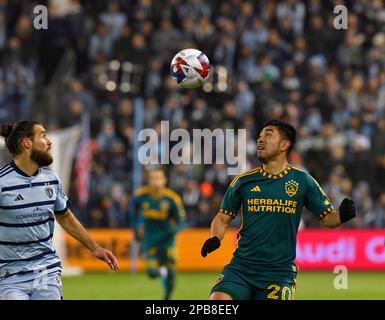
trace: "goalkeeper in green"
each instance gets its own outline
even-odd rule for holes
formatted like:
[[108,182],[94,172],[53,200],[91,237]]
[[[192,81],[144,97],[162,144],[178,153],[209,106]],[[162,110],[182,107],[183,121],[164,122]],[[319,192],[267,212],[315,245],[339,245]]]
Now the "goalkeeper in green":
[[319,218],[324,226],[330,228],[336,227],[356,216],[355,204],[352,200],[345,198],[336,212],[327,196],[316,181],[307,173],[288,164],[288,155],[293,148],[296,140],[296,129],[289,124],[283,121],[273,119],[268,121],[263,127],[257,141],[257,154],[262,166],[244,173],[234,178],[224,196],[218,213],[213,220],[211,226],[211,236],[203,245],[201,252],[203,257],[218,248],[227,228],[235,216],[240,212],[242,224],[238,233],[238,242],[231,261],[223,270],[216,283],[212,289],[210,299],[217,300],[243,299],[247,300],[262,299],[271,299],[288,300],[294,297],[296,275],[298,269],[294,262],[296,254],[296,237],[303,206],[309,209],[315,216]]
[[142,241],[142,249],[146,264],[146,272],[152,278],[161,277],[164,290],[164,299],[169,300],[174,288],[175,278],[175,255],[174,240],[176,233],[184,227],[185,219],[185,211],[180,196],[166,186],[167,181],[164,173],[161,169],[150,170],[148,180],[149,184],[137,190],[133,200],[133,204],[135,221],[134,230],[137,240]]

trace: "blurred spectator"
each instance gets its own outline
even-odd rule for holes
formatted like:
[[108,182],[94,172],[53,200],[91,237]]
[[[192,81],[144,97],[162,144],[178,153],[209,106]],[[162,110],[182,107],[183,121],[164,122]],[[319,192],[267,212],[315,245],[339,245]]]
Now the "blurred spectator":
[[4,69],[4,83],[9,105],[8,108],[15,110],[15,112],[21,119],[25,119],[30,115],[31,99],[32,89],[35,85],[35,76],[31,68],[27,66],[22,64],[17,59],[9,61],[7,65]]
[[319,15],[324,16],[325,16],[324,9],[323,11],[322,1],[320,0],[309,0],[307,6],[307,15],[311,16],[319,14]]
[[186,187],[182,195],[183,203],[184,203],[188,219],[189,218],[193,218],[196,213],[196,208],[198,204],[200,195],[200,191],[196,180],[188,180],[186,183]]
[[288,91],[301,89],[300,88],[301,84],[299,79],[296,74],[295,66],[291,63],[286,63],[283,68],[283,72],[282,76],[281,83],[282,88]]
[[60,121],[60,126],[63,127],[67,127],[80,124],[81,116],[85,109],[84,105],[82,101],[75,98],[70,101],[69,102],[68,110],[63,110],[66,111],[62,113]]
[[188,17],[193,19],[194,22],[198,22],[196,21],[201,17],[205,17],[210,18],[211,14],[211,9],[207,3],[204,2],[206,1],[200,0],[188,0],[186,1],[180,5],[178,13],[179,14],[179,18],[182,20]]
[[112,176],[114,181],[118,181],[125,184],[128,179],[128,174],[129,170],[132,170],[132,166],[130,165],[130,161],[127,157],[125,153],[125,147],[123,143],[117,138],[113,143],[111,147],[110,154],[110,160],[108,164],[108,169]]
[[385,22],[385,8],[384,1],[382,0],[374,0],[372,1],[367,3],[365,12],[366,18],[375,22],[383,25]]
[[149,54],[148,50],[146,46],[145,38],[141,34],[137,33],[135,33],[131,35],[131,46],[128,48],[124,48],[125,52],[121,52],[119,56],[122,59],[130,62],[134,64],[143,66],[144,67],[146,66],[149,59]]
[[375,158],[374,161],[374,169],[373,176],[374,176],[372,188],[372,195],[377,195],[384,191],[385,167],[385,153],[384,153]]
[[123,193],[123,186],[118,183],[114,183],[111,188],[111,197],[109,201],[108,210],[108,219],[109,227],[115,228],[120,227],[124,227],[129,225],[128,218],[128,202],[126,198]]
[[231,70],[233,68],[235,61],[236,48],[235,37],[235,23],[229,19],[222,19],[219,26],[220,33],[218,35],[217,40],[214,46],[213,55],[213,59],[216,64],[224,65],[227,68]]
[[198,23],[194,23],[194,39],[197,44],[197,48],[198,47],[204,52],[211,52],[214,39],[215,39],[215,28],[211,22],[208,18],[203,16],[199,19]]
[[277,6],[277,12],[276,14],[279,24],[282,24],[285,20],[290,22],[293,26],[293,32],[296,34],[302,34],[304,27],[304,21],[306,13],[305,6],[303,2],[295,0],[287,0],[280,2]]
[[155,10],[152,4],[152,0],[139,0],[133,9],[133,16],[136,21],[141,21],[141,22],[154,20],[155,16]]
[[250,22],[250,26],[249,26],[242,30],[240,42],[243,47],[251,49],[253,52],[258,53],[262,51],[263,47],[267,40],[268,36],[268,32],[265,26],[261,20],[256,18]]
[[203,129],[209,127],[212,120],[211,121],[211,116],[209,106],[208,106],[206,101],[202,99],[196,99],[193,103],[193,108],[189,116],[190,120],[190,126],[193,128],[199,128]]
[[107,6],[107,10],[101,13],[98,19],[107,27],[108,31],[108,37],[114,40],[120,35],[121,31],[127,22],[127,18],[125,14],[121,12],[119,7],[119,3],[115,1],[110,1]]
[[205,182],[200,185],[200,194],[201,196],[198,203],[196,212],[191,218],[191,222],[192,226],[197,227],[205,227],[211,224],[212,219],[216,213],[214,210],[213,201],[212,203],[213,188],[211,184]]
[[243,81],[239,81],[237,84],[234,98],[234,102],[237,114],[237,118],[242,118],[247,115],[249,115],[253,113],[255,98],[247,82]]
[[187,170],[189,169],[184,164],[180,164],[173,167],[172,167],[171,171],[169,175],[169,185],[171,189],[176,190],[181,193],[184,189],[187,183],[187,182],[191,177]]
[[373,201],[370,194],[370,187],[368,183],[364,181],[360,182],[359,182],[353,191],[352,195],[355,200],[357,210],[362,219],[363,214],[368,213],[373,210]]
[[21,15],[18,19],[15,28],[15,37],[20,40],[21,57],[21,61],[30,67],[35,68],[37,67],[37,56],[36,56],[38,48],[40,44],[37,36],[32,25],[32,22],[29,16],[25,15]]
[[69,81],[68,87],[68,91],[65,92],[62,98],[62,108],[61,113],[67,112],[68,106],[72,100],[77,100],[81,101],[85,109],[83,110],[92,111],[95,107],[95,100],[93,94],[89,90],[85,88],[81,80],[76,78],[74,78]]
[[115,35],[111,35],[108,31],[108,27],[103,23],[99,23],[96,28],[96,32],[91,36],[89,48],[89,56],[91,60],[95,61],[100,53],[101,54],[108,59],[112,58],[113,53],[113,49],[114,39]]
[[67,50],[70,43],[69,40],[66,19],[61,13],[59,4],[56,2],[50,2],[48,9],[48,22],[49,28],[43,30],[39,30],[41,38],[40,40],[39,65],[43,69],[44,81],[45,85],[49,84],[64,54]]
[[372,144],[371,142],[372,147],[371,149],[373,154],[376,159],[378,155],[385,154],[385,146],[384,142],[385,132],[385,119],[380,119],[377,123],[375,131],[372,137]]
[[101,152],[111,151],[113,146],[117,139],[115,131],[115,127],[114,122],[110,119],[105,119],[102,124],[101,130],[96,139],[98,147],[98,150]]
[[144,80],[145,86],[145,95],[146,97],[150,97],[154,96],[157,91],[159,91],[162,85],[162,64],[160,60],[155,57],[151,57],[149,62],[147,66],[148,70],[147,74],[145,76],[145,82]]
[[9,121],[13,121],[14,117],[14,115],[10,112],[12,111],[7,104],[7,96],[4,82],[0,80],[0,121],[4,122]]
[[115,56],[120,62],[123,62],[127,60],[127,56],[129,53],[131,46],[131,41],[132,31],[129,25],[125,25],[122,29],[120,33],[115,42],[114,48]]
[[376,204],[373,209],[366,214],[364,220],[364,224],[366,227],[377,228],[384,228],[385,226],[385,192],[381,193]]
[[180,127],[181,122],[184,117],[184,111],[180,104],[178,97],[179,96],[170,96],[165,102],[165,103],[162,108],[162,114],[161,116],[162,120],[165,120],[169,121],[170,125],[170,129],[172,129]]
[[169,62],[172,57],[177,51],[179,45],[182,38],[182,34],[180,30],[174,27],[170,19],[162,19],[160,22],[160,28],[155,31],[152,36],[151,40],[152,48],[156,54],[159,59],[163,62]]
[[133,119],[134,109],[132,100],[128,98],[123,98],[118,101],[117,109],[114,112],[114,122],[116,127],[119,128],[121,124],[124,124],[133,123]]
[[160,106],[158,105],[158,101],[154,98],[149,98],[145,100],[145,106],[144,123],[144,127],[152,127],[159,118],[160,112]]
[[343,45],[339,49],[337,56],[342,66],[361,66],[363,62],[363,57],[361,45],[363,41],[363,37],[359,35],[355,35],[354,33],[349,31],[346,34]]
[[314,15],[310,17],[310,26],[306,29],[305,34],[307,43],[310,49],[313,54],[319,53],[327,51],[327,40],[328,36],[327,31],[325,27],[325,23],[321,15]]
[[91,34],[92,30],[92,20],[89,14],[83,7],[80,0],[71,0],[68,4],[68,12],[66,16],[66,24],[68,35],[68,39],[75,52],[76,58],[76,74],[83,74],[89,70],[88,58],[88,54],[87,50],[88,46],[88,40]]

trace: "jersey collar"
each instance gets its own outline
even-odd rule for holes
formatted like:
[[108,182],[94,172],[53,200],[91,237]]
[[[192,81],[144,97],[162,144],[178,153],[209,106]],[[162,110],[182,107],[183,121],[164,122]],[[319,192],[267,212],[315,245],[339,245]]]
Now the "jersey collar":
[[272,179],[277,179],[281,178],[289,173],[289,171],[293,168],[289,165],[287,165],[286,168],[279,173],[277,174],[272,174],[268,172],[261,167],[259,171],[262,176]]
[[19,168],[12,159],[11,164],[11,165],[16,172],[21,175],[25,177],[28,177],[29,178],[37,176],[40,171],[40,167],[38,170],[36,174],[31,176],[26,173]]

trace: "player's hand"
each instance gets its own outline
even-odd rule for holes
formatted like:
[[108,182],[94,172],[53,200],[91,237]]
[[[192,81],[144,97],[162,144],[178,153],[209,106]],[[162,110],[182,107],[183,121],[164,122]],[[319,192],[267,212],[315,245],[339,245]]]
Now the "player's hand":
[[340,215],[340,219],[341,223],[344,223],[356,217],[357,216],[355,204],[353,200],[346,198],[344,198],[340,205],[339,209]]
[[95,250],[92,253],[95,257],[107,263],[111,269],[112,270],[116,271],[119,269],[118,262],[116,258],[111,251],[103,248],[99,246],[97,246]]
[[221,243],[217,235],[206,240],[202,247],[201,252],[202,257],[206,257],[208,253],[210,253],[215,250],[219,248]]

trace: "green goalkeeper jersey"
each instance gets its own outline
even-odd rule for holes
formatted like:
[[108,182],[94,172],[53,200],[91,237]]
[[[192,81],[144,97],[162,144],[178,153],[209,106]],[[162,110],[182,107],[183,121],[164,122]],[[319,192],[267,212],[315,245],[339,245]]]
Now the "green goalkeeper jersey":
[[172,246],[174,243],[174,234],[184,226],[185,216],[185,211],[180,196],[170,189],[165,187],[160,196],[153,196],[149,187],[142,187],[136,191],[133,201],[134,211],[136,219],[135,227],[141,224],[144,228],[143,246],[145,250],[153,247],[162,246]]
[[303,205],[319,218],[322,218],[333,210],[333,206],[327,196],[316,181],[309,174],[289,165],[282,172],[276,175],[270,174],[260,167],[237,176],[230,185],[221,203],[220,212],[235,217],[240,211],[242,224],[238,232],[238,241],[236,249],[233,255],[233,261],[238,262],[243,265],[254,270],[268,270],[272,272],[275,270],[281,274],[287,272],[296,272],[294,261],[296,254],[296,237],[301,217]]

